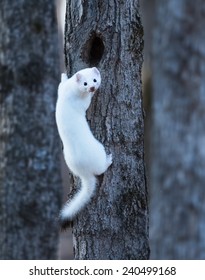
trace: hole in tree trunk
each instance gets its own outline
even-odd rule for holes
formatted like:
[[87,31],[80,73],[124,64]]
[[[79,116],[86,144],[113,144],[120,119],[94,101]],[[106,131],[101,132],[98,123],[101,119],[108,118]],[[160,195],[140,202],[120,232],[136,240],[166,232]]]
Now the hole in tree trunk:
[[86,43],[84,47],[84,51],[82,54],[82,59],[91,66],[95,66],[98,65],[103,55],[104,51],[104,44],[102,40],[99,36],[95,33],[91,35],[89,39]]

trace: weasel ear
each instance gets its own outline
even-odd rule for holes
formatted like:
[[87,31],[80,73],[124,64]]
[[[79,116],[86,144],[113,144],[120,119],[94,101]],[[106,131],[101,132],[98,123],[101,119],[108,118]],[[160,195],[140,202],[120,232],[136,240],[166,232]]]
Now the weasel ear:
[[95,74],[100,75],[100,74],[99,70],[95,67],[92,68],[92,69]]
[[77,73],[76,76],[76,81],[79,82],[80,82],[80,81],[82,77],[83,76],[79,73]]

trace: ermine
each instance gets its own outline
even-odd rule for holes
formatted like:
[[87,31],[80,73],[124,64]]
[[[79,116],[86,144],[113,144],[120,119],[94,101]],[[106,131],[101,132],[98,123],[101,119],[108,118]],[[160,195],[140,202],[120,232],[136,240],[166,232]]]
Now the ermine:
[[91,199],[94,194],[96,186],[96,175],[102,175],[112,163],[112,154],[106,155],[104,147],[93,135],[86,120],[86,112],[91,102],[92,97],[101,84],[101,77],[100,73],[96,67],[84,69],[78,72],[68,79],[67,75],[63,73],[61,76],[61,81],[58,88],[58,97],[56,107],[56,121],[59,134],[63,144],[63,151],[65,160],[68,167],[73,174],[81,179],[81,189],[76,193],[72,199],[67,201],[60,213],[60,221],[62,228],[65,228],[73,219],[87,204]]

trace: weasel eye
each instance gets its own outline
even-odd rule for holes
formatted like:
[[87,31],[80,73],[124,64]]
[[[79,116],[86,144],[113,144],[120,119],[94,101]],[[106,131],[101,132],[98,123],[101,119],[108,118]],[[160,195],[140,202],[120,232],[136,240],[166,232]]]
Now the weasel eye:
[[93,82],[96,83],[98,81],[95,79],[93,79]]
[[87,82],[84,82],[84,86],[87,86]]

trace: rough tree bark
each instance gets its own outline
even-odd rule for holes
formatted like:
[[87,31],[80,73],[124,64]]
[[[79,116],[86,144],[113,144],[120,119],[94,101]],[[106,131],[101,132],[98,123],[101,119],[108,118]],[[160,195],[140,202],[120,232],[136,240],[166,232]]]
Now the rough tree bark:
[[14,1],[1,0],[0,21],[0,123],[0,259],[53,259],[57,258],[58,230],[56,219],[59,210],[61,192],[60,185],[58,139],[54,115],[58,77],[57,25],[55,21],[55,8],[54,1],[43,0],[37,1],[28,1],[24,0]]
[[151,180],[151,228],[150,234],[151,240],[151,258],[164,259],[205,259],[205,254],[205,177],[205,135],[204,131],[205,121],[205,54],[204,50],[205,40],[204,26],[205,22],[205,4],[203,0],[195,2],[190,0],[175,0],[163,1],[157,0],[156,5],[156,15],[157,19],[155,27],[153,53],[153,130],[152,134],[153,144],[153,149]]
[[139,12],[139,4],[137,0],[127,1],[81,1],[67,0],[65,39],[66,66],[69,77],[81,68],[94,66],[98,67],[102,76],[102,87],[92,100],[92,104],[87,116],[95,136],[106,146],[107,152],[112,152],[114,160],[112,167],[108,170],[104,176],[99,177],[97,192],[92,201],[74,222],[73,230],[74,238],[74,249],[75,259],[147,259],[149,255],[148,234],[147,190],[144,163],[144,121],[141,88],[141,70],[143,58],[143,32]]

